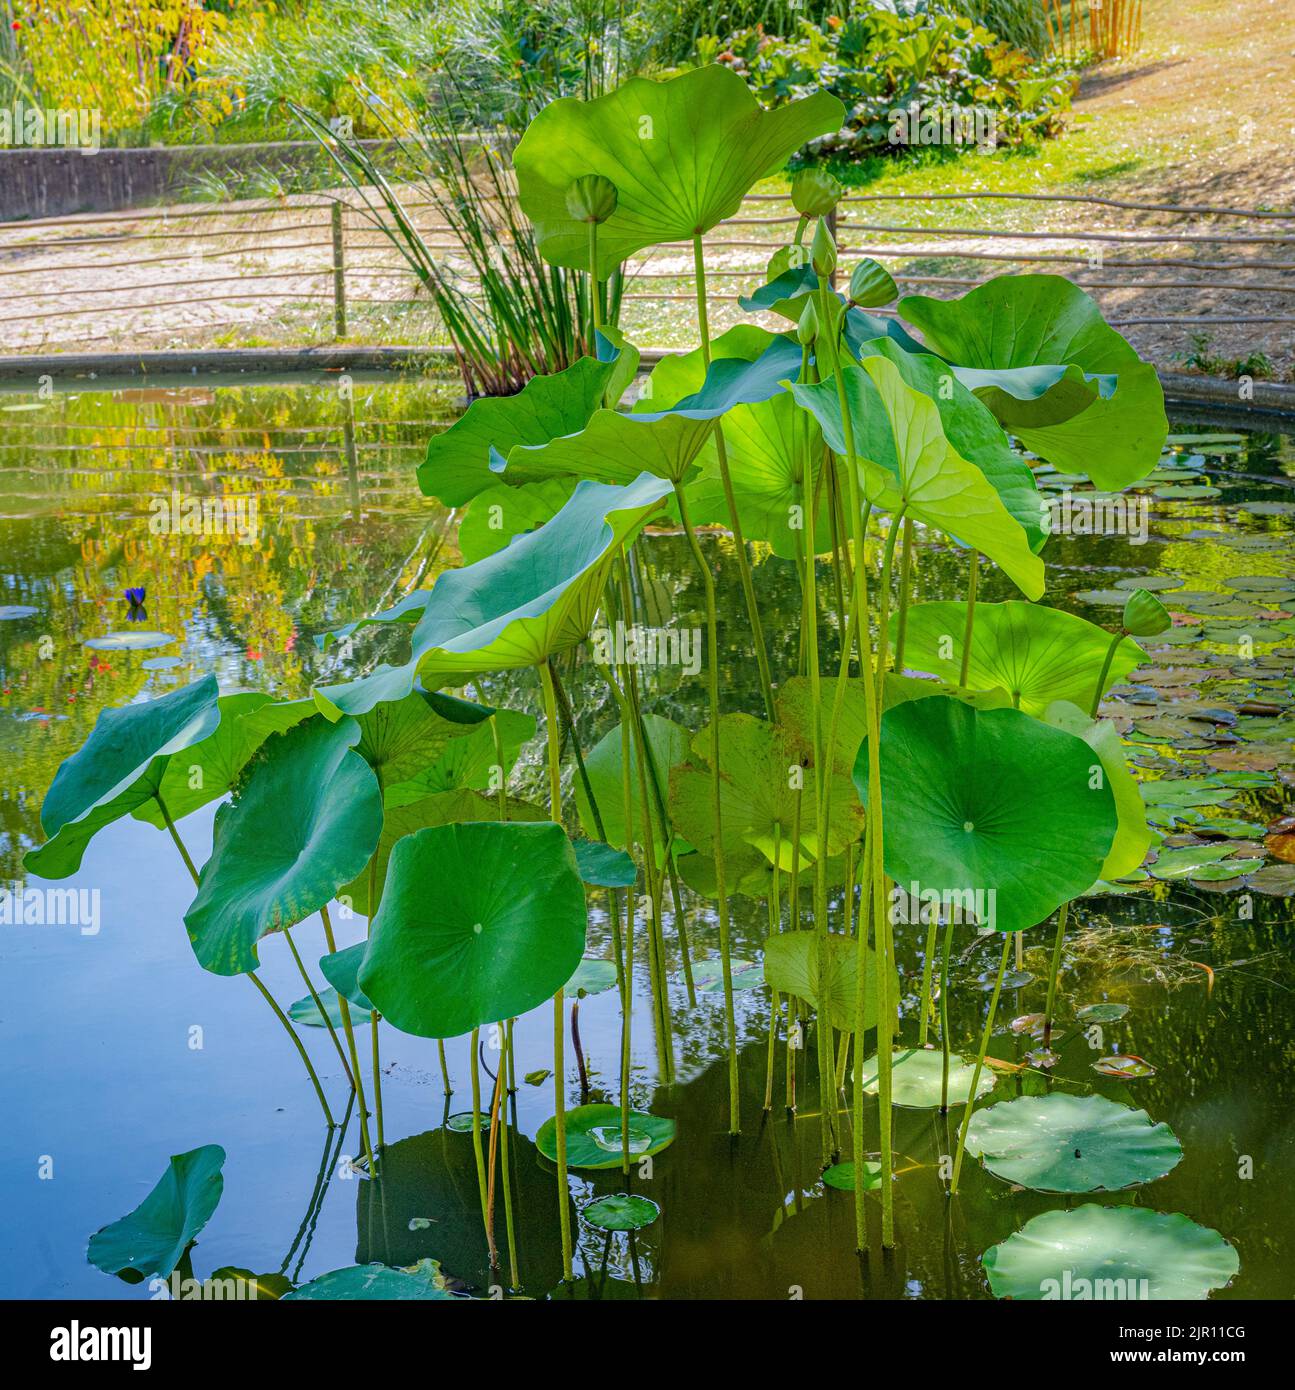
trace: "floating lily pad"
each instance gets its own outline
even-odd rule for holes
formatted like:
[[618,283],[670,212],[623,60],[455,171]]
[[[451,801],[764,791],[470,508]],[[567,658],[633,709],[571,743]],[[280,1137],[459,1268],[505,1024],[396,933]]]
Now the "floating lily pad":
[[[566,1112],[567,1163],[570,1168],[605,1169],[622,1166],[622,1108],[609,1104],[591,1104],[577,1107]],[[629,1111],[629,1152],[631,1160],[658,1154],[673,1142],[676,1130],[674,1120],[636,1111]],[[554,1119],[550,1118],[542,1123],[535,1137],[536,1147],[551,1161],[556,1162],[556,1127]]]
[[[853,1162],[847,1161],[833,1165],[824,1171],[822,1179],[825,1184],[832,1188],[853,1193],[855,1189],[855,1166]],[[879,1162],[864,1161],[864,1191],[875,1190],[881,1186],[881,1166]]]
[[582,959],[579,965],[564,987],[567,997],[578,998],[600,994],[615,987],[617,980],[616,968],[614,963],[587,957]]
[[1113,1054],[1099,1059],[1091,1064],[1092,1069],[1103,1075],[1119,1079],[1134,1079],[1155,1075],[1156,1068],[1139,1056],[1132,1054]]
[[1100,1299],[1203,1300],[1212,1290],[1225,1287],[1240,1269],[1238,1253],[1217,1231],[1198,1225],[1182,1214],[1168,1214],[1130,1206],[1107,1206],[1088,1203],[1072,1210],[1052,1210],[1035,1217],[1019,1231],[985,1253],[982,1260],[992,1291],[998,1298],[1029,1300],[1056,1299]]
[[155,631],[118,631],[87,640],[82,644],[88,649],[105,651],[123,651],[149,649],[168,645],[181,639],[171,635]]
[[178,656],[171,655],[145,659],[141,663],[141,669],[145,671],[154,672],[174,669],[182,664],[182,659]]
[[1263,866],[1249,879],[1248,886],[1258,892],[1274,896],[1287,896],[1295,894],[1295,864],[1285,863],[1271,863]]
[[[722,962],[716,958],[693,963],[692,971],[694,984],[699,993],[723,993],[723,977]],[[766,983],[763,964],[733,958],[730,962],[732,987],[735,992],[760,987]]]
[[605,1231],[637,1231],[654,1223],[660,1215],[660,1208],[657,1203],[645,1197],[632,1194],[618,1193],[599,1198],[581,1208],[581,1215],[588,1224]]
[[438,1264],[433,1260],[426,1260],[408,1269],[399,1269],[377,1263],[347,1267],[324,1274],[284,1296],[282,1301],[296,1300],[365,1301],[458,1301],[447,1289]]
[[1044,1096],[1027,1096],[994,1105],[973,1114],[967,1137],[967,1151],[981,1157],[987,1169],[1004,1180],[1037,1191],[1056,1192],[1116,1191],[1161,1178],[1181,1161],[1182,1148],[1168,1124],[1154,1123],[1145,1111],[1133,1109],[1097,1095],[1077,1096],[1055,1092]]
[[1084,1006],[1077,1010],[1076,1015],[1077,1020],[1084,1023],[1106,1023],[1121,1020],[1129,1011],[1129,1005],[1117,1003],[1098,1003]]
[[23,619],[34,615],[39,611],[37,608],[26,605],[0,605],[0,621],[13,621]]
[[1245,861],[1237,861],[1225,867],[1217,863],[1234,852],[1235,846],[1229,842],[1211,844],[1195,845],[1162,851],[1157,859],[1150,867],[1151,874],[1158,879],[1172,881],[1204,876],[1207,870],[1218,870],[1220,878],[1239,876],[1249,871]]
[[[456,1133],[471,1133],[474,1126],[474,1115],[472,1111],[455,1112],[446,1118],[444,1126],[447,1130]],[[490,1123],[490,1116],[488,1111],[482,1109],[475,1118],[477,1128],[484,1131],[489,1129]]]
[[[893,1053],[892,1070],[892,1096],[894,1104],[906,1108],[937,1108],[941,1105],[943,1060],[940,1050],[896,1048]],[[966,1104],[976,1069],[973,1061],[956,1054],[950,1056],[948,1096],[950,1106]],[[864,1064],[864,1090],[875,1095],[878,1090],[877,1056],[873,1054]],[[988,1069],[982,1069],[976,1088],[977,1099],[991,1090],[996,1083],[993,1074]]]

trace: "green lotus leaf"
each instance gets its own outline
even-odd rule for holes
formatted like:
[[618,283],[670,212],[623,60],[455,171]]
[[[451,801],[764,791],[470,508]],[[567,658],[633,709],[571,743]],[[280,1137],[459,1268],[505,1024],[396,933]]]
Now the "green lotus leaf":
[[795,322],[799,320],[807,296],[815,294],[819,285],[818,277],[809,261],[807,248],[783,247],[770,261],[766,271],[767,281],[747,295],[740,295],[738,301],[741,308],[748,313],[772,313]]
[[[1019,601],[976,604],[968,676],[969,686],[983,690],[1002,688],[1027,713],[1039,716],[1060,699],[1090,709],[1098,677],[1113,635],[1071,613]],[[908,610],[905,664],[952,681],[959,680],[967,606],[959,601],[914,604]],[[1104,690],[1125,678],[1146,656],[1134,640],[1126,638],[1118,645],[1108,671]],[[892,620],[892,640],[898,625]]]
[[587,840],[576,840],[574,844],[577,865],[582,881],[590,886],[614,888],[632,887],[637,878],[637,868],[632,857],[624,851],[603,843]]
[[[993,560],[1029,598],[1040,597],[1044,589],[1043,564],[1031,550],[1029,537],[1020,522],[1008,511],[993,484],[979,468],[959,454],[946,437],[935,401],[906,385],[898,367],[886,356],[865,357],[862,367],[843,367],[847,403],[867,497],[892,512],[903,506],[910,517],[945,531]],[[826,382],[812,385],[792,384],[790,388],[797,400],[816,417],[830,447],[841,456],[845,453],[845,438],[836,384]]]
[[437,826],[403,837],[392,850],[380,906],[374,920],[358,983],[382,1014],[399,1029],[422,1037],[448,1038],[531,1010],[561,989],[580,963],[586,935],[585,898],[570,841],[557,824],[484,823]]
[[[942,1053],[938,1049],[895,1048],[892,1055],[892,1099],[894,1104],[906,1108],[939,1108],[944,1092]],[[993,1072],[981,1067],[978,1078],[974,1060],[953,1053],[950,1057],[948,1084],[948,1102],[950,1106],[966,1104],[975,1079],[977,1099],[991,1091],[996,1083]],[[879,1087],[878,1058],[874,1054],[864,1062],[863,1085],[868,1094],[877,1094]]]
[[854,266],[850,274],[848,300],[851,304],[865,308],[878,307],[892,302],[898,297],[898,288],[892,276],[876,261],[868,257],[862,257]]
[[[725,985],[722,959],[711,958],[694,962],[692,969],[693,982],[699,994],[723,994]],[[734,992],[763,987],[766,983],[762,963],[735,958],[730,958],[729,980],[731,988]]]
[[1037,1191],[1060,1193],[1117,1191],[1161,1178],[1177,1165],[1182,1156],[1182,1147],[1167,1123],[1154,1123],[1147,1113],[1097,1095],[1078,1096],[1056,1091],[1040,1096],[1023,1096],[973,1113],[967,1136],[967,1151],[980,1157],[988,1170],[1004,1180]]
[[606,401],[614,404],[637,370],[638,354],[632,347],[623,352],[618,346],[600,341],[600,358],[583,357],[561,372],[535,376],[514,396],[477,398],[453,425],[430,439],[424,462],[418,468],[419,489],[450,507],[460,507],[499,482],[490,466],[493,455],[504,456],[517,445],[542,445],[551,439],[579,431]]
[[106,1273],[169,1278],[192,1242],[207,1223],[219,1203],[223,1190],[222,1168],[227,1154],[220,1145],[207,1145],[170,1157],[167,1171],[134,1211],[90,1236],[87,1254],[89,1262]]
[[1093,721],[1083,710],[1065,701],[1059,701],[1049,706],[1044,716],[1045,722],[1083,739],[1096,754],[1114,797],[1118,820],[1118,829],[1109,854],[1102,867],[1101,877],[1108,880],[1121,879],[1140,868],[1156,837],[1147,825],[1145,808],[1139,786],[1128,771],[1119,734],[1109,721]]
[[[826,1015],[834,1028],[847,1032],[854,1032],[858,971],[859,944],[855,938],[829,932],[826,937],[827,987],[823,989],[820,976],[818,934],[810,930],[797,930],[771,935],[764,944],[764,980],[774,990],[804,1000],[817,1011],[822,1011],[821,1000],[825,1000]],[[878,968],[875,954],[867,947],[864,1024],[865,1030],[876,1025]]]
[[222,1266],[212,1271],[202,1285],[201,1298],[208,1301],[229,1299],[231,1284],[234,1289],[233,1297],[239,1301],[276,1301],[292,1290],[291,1281],[281,1273],[256,1273],[248,1268],[233,1266]]
[[[295,1022],[304,1026],[323,1028],[331,1025],[335,1030],[344,1028],[344,1021],[342,1016],[339,991],[333,987],[327,987],[318,991],[322,1011],[309,994],[294,1002],[287,1010],[289,1017]],[[350,1017],[353,1023],[368,1021],[371,1011],[351,1006]]]
[[[622,1165],[622,1113],[620,1107],[612,1104],[589,1104],[566,1110],[565,1121],[568,1167],[584,1169],[608,1169]],[[673,1120],[632,1110],[629,1114],[630,1154],[631,1162],[660,1153],[674,1141],[676,1128]],[[535,1138],[536,1148],[552,1162],[556,1162],[556,1125],[551,1117],[541,1124]]]
[[[498,822],[501,818],[498,795],[462,789],[429,793],[410,801],[386,802],[383,810],[382,829],[375,852],[374,881],[378,886],[380,898],[392,849],[402,838],[428,828],[476,822]],[[347,901],[352,911],[370,916],[369,891],[370,872],[368,864],[337,891],[339,899]],[[505,803],[506,820],[530,823],[548,820],[548,813],[531,803],[510,796]]]
[[352,1266],[328,1272],[284,1295],[281,1301],[309,1301],[318,1300],[341,1301],[459,1301],[446,1287],[439,1265],[434,1260],[427,1260],[409,1269],[399,1269],[376,1263]]
[[1220,843],[1193,845],[1162,851],[1149,869],[1153,877],[1167,881],[1182,880],[1202,877],[1206,871],[1217,868],[1227,870],[1221,877],[1239,877],[1253,870],[1253,861],[1244,859],[1233,860],[1225,865],[1218,863],[1233,853],[1237,846],[1227,841]]
[[[880,720],[885,872],[906,892],[947,894],[964,916],[1001,931],[1023,930],[1045,920],[1059,905],[1085,892],[1098,877],[1113,844],[1118,824],[1114,797],[1107,779],[1092,778],[1093,751],[1079,738],[1011,709],[976,710],[956,699],[941,696],[894,706]],[[862,797],[867,795],[869,742],[863,743],[853,777]]]
[[630,543],[671,491],[670,484],[645,473],[625,488],[583,481],[560,512],[546,524],[475,564],[443,573],[432,590],[411,595],[387,612],[348,625],[329,636],[335,640],[373,624],[414,622],[408,671],[411,690],[415,674],[447,684],[481,672],[532,666],[584,640],[600,604],[605,578],[620,545]]
[[607,94],[587,102],[572,98],[554,100],[534,118],[513,153],[520,205],[535,227],[539,253],[552,264],[590,270],[588,227],[571,216],[566,204],[566,191],[577,178],[594,173],[609,179],[617,191],[617,210],[597,228],[597,278],[604,279],[623,261],[645,247],[662,242],[689,240],[736,213],[752,184],[781,170],[792,154],[810,138],[841,128],[845,109],[838,99],[823,91],[771,110],[763,110],[741,77],[726,68],[709,64],[663,82],[634,77]]
[[[750,846],[743,846],[742,850],[726,855],[725,895],[741,895],[757,900],[766,900],[772,891],[773,879],[773,866],[765,856]],[[679,855],[677,862],[679,877],[694,893],[712,900],[718,900],[718,888],[714,858],[709,855],[691,852]],[[829,882],[835,885],[843,880],[843,865],[841,860],[829,860]]]
[[1111,1206],[1089,1203],[1073,1209],[1046,1211],[984,1254],[981,1260],[995,1297],[1019,1300],[1204,1300],[1212,1290],[1225,1287],[1240,1269],[1237,1251],[1216,1231],[1199,1225],[1180,1213],[1168,1214],[1131,1206]]
[[578,480],[573,475],[518,485],[500,483],[477,494],[462,515],[457,534],[460,553],[464,564],[473,564],[506,547],[517,536],[537,529],[558,513],[571,497]]
[[[799,799],[801,864],[811,863],[821,853],[812,773],[804,769],[797,741],[777,726],[749,715],[736,713],[720,716],[721,825],[725,850],[751,847],[789,871],[793,858],[793,832]],[[699,765],[677,767],[670,776],[670,814],[679,833],[703,853],[714,852],[714,820],[712,778],[709,770],[710,730],[708,725],[693,738],[693,751]],[[845,777],[834,774],[825,849],[829,856],[840,854],[862,834],[863,810]],[[803,784],[800,793],[792,787],[793,777]]]
[[582,959],[573,975],[567,981],[563,989],[567,996],[574,999],[601,994],[615,987],[617,983],[617,973],[615,963],[587,957]]
[[[576,803],[581,825],[588,836],[600,838],[617,849],[627,848],[622,771],[622,725],[616,724],[586,755],[586,770],[604,830],[600,833],[581,779],[575,781]],[[654,714],[644,714],[643,720],[652,766],[659,781],[661,799],[667,799],[672,771],[687,760],[690,754],[691,736],[687,730],[670,720]],[[631,814],[636,828],[633,837],[635,843],[644,843],[639,782],[639,757],[636,741],[630,737],[630,780]],[[658,858],[662,858],[668,837],[649,781],[649,806]]]
[[374,773],[353,748],[360,738],[359,724],[348,718],[333,724],[316,717],[270,743],[258,760],[237,802],[220,806],[215,819],[212,855],[201,872],[198,891],[184,919],[197,958],[204,968],[221,975],[243,974],[259,967],[256,943],[268,933],[288,927],[326,906],[341,885],[362,870],[377,844],[382,822],[381,796]]
[[323,975],[335,992],[348,1000],[349,1004],[368,1013],[373,1012],[374,1006],[360,988],[358,982],[358,973],[367,948],[367,941],[362,941],[354,945],[321,957],[319,963]]
[[643,1229],[652,1224],[659,1218],[661,1208],[656,1203],[643,1196],[619,1193],[595,1199],[581,1208],[581,1216],[589,1224],[601,1230],[612,1231],[634,1231]]
[[1137,589],[1130,592],[1124,605],[1121,624],[1124,631],[1130,635],[1148,638],[1155,637],[1172,627],[1172,619],[1164,604],[1152,593],[1143,589]]
[[[853,1193],[856,1189],[854,1162],[847,1161],[832,1165],[823,1172],[822,1179],[824,1184],[835,1189]],[[864,1191],[872,1191],[881,1188],[881,1166],[879,1162],[865,1160],[864,1169]]]
[[217,681],[208,676],[154,700],[102,710],[86,743],[60,765],[41,807],[41,824],[48,841],[25,855],[24,867],[41,878],[65,878],[79,868],[85,848],[100,829],[154,799],[172,755],[201,743],[216,729],[220,716]]
[[582,430],[535,445],[519,445],[510,450],[504,464],[495,471],[506,482],[520,485],[564,476],[622,485],[631,484],[644,473],[673,483],[689,481],[697,474],[697,461],[714,431],[714,416],[697,417],[682,413],[627,413],[604,409],[596,411]]
[[[385,788],[384,807],[395,809],[434,793],[464,790],[484,790],[490,786],[498,758],[491,719],[474,725],[465,735],[448,741],[436,757],[412,778]],[[493,716],[504,757],[498,773],[506,779],[516,763],[521,747],[536,735],[536,717],[529,713],[507,709],[496,709]]]
[[[1004,275],[950,301],[910,295],[899,302],[899,312],[923,333],[928,349],[961,366],[986,371],[1062,366],[1082,368],[1093,396],[1085,408],[1055,422],[1035,423],[1045,412],[1037,395],[1026,399],[1026,410],[1015,409],[1016,390],[1037,389],[1037,381],[1025,388],[1008,378],[999,378],[996,391],[973,387],[1025,445],[1064,471],[1086,474],[1102,489],[1118,489],[1137,481],[1156,467],[1168,430],[1163,394],[1153,365],[1142,361],[1128,342],[1105,322],[1095,301],[1071,281],[1055,275]],[[1066,394],[1065,410],[1072,409],[1081,384],[1072,370],[1059,376],[1043,396],[1060,387]]]
[[1024,527],[1031,549],[1038,553],[1049,535],[1047,507],[1041,497],[1032,470],[1011,448],[1007,437],[991,411],[952,374],[947,363],[928,353],[908,353],[890,337],[866,341],[859,350],[859,356],[882,356],[895,365],[906,384],[934,401],[947,439],[960,456],[980,469],[998,493],[1007,511]]

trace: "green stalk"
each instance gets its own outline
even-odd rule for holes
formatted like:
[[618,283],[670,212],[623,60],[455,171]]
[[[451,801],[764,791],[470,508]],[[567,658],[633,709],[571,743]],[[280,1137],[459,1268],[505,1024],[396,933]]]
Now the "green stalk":
[[1042,1046],[1046,1051],[1050,1044],[1057,987],[1067,921],[1069,902],[1061,904],[1058,914],[1057,926],[1050,966],[1042,1040]]
[[480,1028],[472,1029],[470,1040],[471,1054],[472,1138],[484,1232],[487,1240],[490,1268],[494,1271],[498,1266],[498,1253],[494,1242],[488,1192],[485,1158],[481,1136],[481,1100],[479,1066],[479,1042]]
[[1107,676],[1110,669],[1116,651],[1124,639],[1125,634],[1122,630],[1115,633],[1106,654],[1096,685],[1090,711],[1090,718],[1097,719]]
[[[304,1064],[329,1127],[333,1128],[336,1124],[314,1067],[302,1041],[290,1021],[269,990],[253,972],[247,972],[248,977],[260,992],[291,1039]],[[199,874],[181,838],[162,797],[154,792],[154,797],[174,844],[195,884],[199,884]]]
[[[367,1120],[367,1109],[357,1049],[348,1001],[339,992],[338,999],[354,1078],[359,1111],[362,1143],[370,1171],[374,1171],[373,1154]],[[319,909],[330,954],[336,953],[337,949],[327,907]]]
[[499,1071],[497,1086],[501,1125],[500,1141],[501,1173],[504,1190],[504,1205],[511,1285],[513,1289],[520,1288],[510,1173],[510,1123],[502,1102],[502,1093],[506,1088],[506,1064],[511,1053],[513,1020],[509,1019],[505,1028],[505,1051]]
[[[769,1031],[767,1046],[765,1095],[763,1108],[766,1113],[772,1110],[773,1079],[780,997],[777,989],[771,992]],[[770,939],[781,931],[781,906],[779,876],[779,865],[781,846],[781,824],[775,821],[775,847],[772,881],[767,903],[768,907],[768,923]]]
[[959,1136],[952,1179],[949,1191],[951,1196],[956,1194],[969,1126],[975,1106],[976,1091],[993,1029],[998,1002],[1012,945],[1012,933],[1005,931],[1002,954],[991,998],[985,1028],[982,1035]]
[[903,524],[903,547],[900,578],[900,590],[894,658],[895,670],[902,675],[910,595],[913,555],[913,524],[911,518],[905,517]]
[[726,858],[722,838],[721,767],[718,680],[719,665],[715,589],[714,581],[693,529],[683,488],[676,481],[674,488],[682,522],[694,562],[703,581],[706,610],[708,653],[708,691],[711,743],[710,752],[716,882],[718,900],[719,938],[725,1006],[729,1091],[729,1133],[740,1133],[740,1105],[735,1012],[732,983],[729,912],[727,898]]
[[968,681],[978,581],[979,552],[973,550],[970,556],[966,604],[967,608],[963,639],[959,684],[961,688],[966,688]]
[[[715,440],[719,471],[728,510],[741,582],[753,635],[759,680],[767,717],[772,723],[776,718],[767,651],[727,458],[726,444],[721,421],[716,421]],[[696,298],[704,366],[708,368],[711,360],[706,293],[706,282],[702,239],[700,234],[693,237]]]
[[933,960],[938,930],[938,920],[934,915],[928,931],[925,945],[920,1000],[920,1012],[918,1046],[924,1048],[927,1036],[929,1019],[932,1012],[931,1003],[931,993],[933,969]]
[[[554,1013],[554,1079],[556,1156],[564,1282],[573,1281],[572,1238],[570,1226],[564,1084],[564,990],[560,987],[553,997]],[[542,686],[547,735],[550,815],[555,824],[562,825],[559,738],[556,702],[552,673],[546,658],[539,666]]]
[[[376,1009],[372,1009],[370,1014],[371,1054],[375,1112],[379,1153],[385,1147],[380,1054],[380,1015]],[[380,899],[381,893],[377,880],[377,852],[376,847],[368,865],[368,893],[369,921],[367,930],[370,935]],[[380,797],[384,796],[384,785],[381,770],[375,769]]]
[[285,928],[283,934],[299,971],[307,987],[309,994],[326,1026],[352,1090],[355,1088],[355,1083],[335,1028],[325,1010],[322,1001],[298,951],[290,929]]
[[942,1062],[941,1114],[946,1114],[948,1109],[948,1085],[950,1061],[948,1006],[950,957],[953,927],[953,914],[951,913],[946,923],[943,941],[940,986],[940,1021]]

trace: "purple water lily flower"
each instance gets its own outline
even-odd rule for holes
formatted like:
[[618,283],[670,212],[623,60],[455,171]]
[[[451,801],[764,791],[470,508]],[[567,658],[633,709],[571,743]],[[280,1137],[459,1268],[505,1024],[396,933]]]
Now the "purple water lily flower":
[[133,607],[143,606],[146,596],[146,585],[133,588],[127,588],[125,591],[125,597],[128,603]]

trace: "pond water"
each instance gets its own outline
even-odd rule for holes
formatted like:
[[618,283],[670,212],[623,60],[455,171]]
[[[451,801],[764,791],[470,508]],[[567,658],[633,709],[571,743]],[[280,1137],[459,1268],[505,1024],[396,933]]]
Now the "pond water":
[[[1135,494],[1128,535],[1089,536],[1073,509],[1048,548],[1049,601],[1104,622],[1133,580],[1152,576],[1183,626],[1115,691],[1109,704],[1145,777],[1212,777],[1229,792],[1159,812],[1171,845],[1200,832],[1253,858],[1254,875],[1146,884],[1076,904],[1060,1016],[1097,1001],[1129,1006],[1098,1035],[1068,1031],[1053,1078],[1000,1066],[993,1100],[1058,1087],[1119,1098],[1174,1126],[1185,1156],[1168,1177],[1130,1192],[1074,1198],[1184,1213],[1236,1244],[1241,1272],[1219,1298],[1295,1296],[1295,1228],[1288,1216],[1295,1147],[1295,973],[1290,969],[1295,871],[1265,846],[1264,827],[1289,809],[1295,777],[1292,658],[1295,653],[1295,443],[1180,417],[1161,473]],[[295,696],[343,671],[311,639],[342,620],[381,608],[457,561],[453,519],[419,497],[412,474],[430,432],[455,418],[452,385],[355,379],[349,394],[336,384],[212,385],[0,397],[0,884],[20,887],[22,852],[40,839],[38,807],[60,761],[81,744],[101,709],[160,694],[212,671],[223,685]],[[355,1119],[330,1135],[289,1043],[248,984],[199,969],[181,924],[193,887],[167,836],[127,817],[97,836],[69,887],[98,894],[97,927],[0,925],[0,1025],[5,1123],[0,1132],[5,1222],[0,1294],[10,1297],[152,1297],[98,1272],[84,1258],[88,1235],[136,1206],[176,1154],[212,1142],[228,1150],[223,1199],[192,1255],[197,1274],[232,1265],[299,1281],[367,1259],[405,1266],[430,1255],[468,1289],[487,1287],[471,1136],[444,1123],[471,1105],[468,1040],[445,1045],[455,1094],[444,1096],[436,1044],[383,1029],[382,1080],[388,1146],[379,1183],[347,1167],[359,1144]],[[796,1115],[785,1110],[781,1046],[772,1113],[762,1114],[770,992],[762,985],[739,992],[743,1134],[728,1137],[722,995],[703,991],[689,1004],[673,915],[666,915],[671,1035],[668,1044],[653,1011],[645,961],[637,960],[632,1079],[635,1106],[676,1120],[679,1137],[635,1188],[660,1203],[663,1218],[631,1240],[578,1226],[578,1297],[771,1298],[989,1298],[980,1254],[1062,1198],[1015,1190],[968,1161],[959,1201],[946,1200],[937,1165],[952,1139],[934,1111],[896,1110],[898,1249],[882,1256],[878,1210],[870,1210],[871,1252],[855,1257],[853,1195],[821,1185],[814,1048],[799,1053]],[[552,1015],[544,1008],[518,1021],[515,1106],[518,1245],[524,1291],[541,1297],[560,1283],[554,1180],[530,1140],[552,1112],[551,1083],[523,1079],[552,1065]],[[729,710],[760,708],[730,538],[711,533],[704,542],[720,565],[722,700]],[[649,537],[642,582],[665,622],[701,628],[701,595],[680,536]],[[1042,1009],[1051,927],[1026,934],[1022,973],[1000,1007],[990,1056],[1011,1065],[1037,1044],[1009,1021]],[[795,670],[800,596],[792,565],[757,554],[754,574],[776,677]],[[951,998],[951,1031],[968,1048],[982,1025],[997,948],[963,928]],[[592,1100],[617,1099],[619,1016],[614,991],[584,1000],[579,1025]],[[157,533],[149,518],[214,490],[256,502],[225,535]],[[649,708],[695,730],[705,723],[705,682],[663,666],[644,671]],[[966,557],[925,540],[915,566],[920,599],[961,597]],[[586,749],[614,722],[608,697],[586,665],[566,675]],[[899,930],[905,1041],[914,1043],[923,932]],[[734,956],[758,962],[768,927],[764,905],[734,898]],[[305,992],[281,939],[264,943],[262,979],[285,1005]],[[693,963],[717,955],[711,906],[687,893],[684,910]],[[488,701],[538,712],[539,692],[531,675],[483,684]],[[326,1035],[304,1030],[336,1110],[345,1084]],[[1138,1054],[1155,1072],[1132,1081],[1098,1075],[1091,1064],[1103,1054]],[[592,891],[588,955],[612,956],[605,895]],[[542,748],[525,748],[513,790],[542,800]],[[575,1199],[621,1190],[620,1175],[571,1172]],[[211,806],[180,827],[199,863],[211,844]],[[116,633],[158,633],[157,645],[95,648],[86,641]],[[307,961],[325,951],[317,918],[293,933]],[[340,946],[362,939],[364,920],[338,920]],[[568,1040],[567,1104],[581,1098]],[[130,609],[123,591],[142,585],[146,612]],[[1040,481],[1061,497],[1068,480],[1044,473]],[[1011,596],[995,574],[981,596]],[[875,1105],[864,1147],[879,1146]]]

